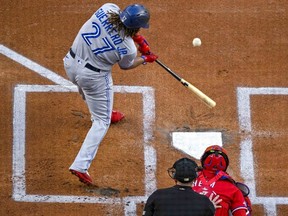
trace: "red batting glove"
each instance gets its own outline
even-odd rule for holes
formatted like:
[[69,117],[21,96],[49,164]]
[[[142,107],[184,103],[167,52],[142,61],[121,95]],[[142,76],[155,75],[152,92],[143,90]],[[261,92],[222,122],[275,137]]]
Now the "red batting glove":
[[145,40],[145,39],[142,35],[138,34],[136,34],[131,38],[133,39],[135,43],[140,44],[144,42]]
[[148,53],[150,54],[143,55],[140,57],[144,59],[144,63],[143,64],[147,63],[147,62],[151,63],[155,61],[158,57],[158,56],[152,53]]
[[150,52],[150,48],[147,44],[143,43],[142,45],[139,45],[138,49],[141,54],[146,55],[144,54],[149,54]]
[[144,54],[149,54],[150,52],[150,48],[148,43],[144,37],[144,36],[137,34],[136,35],[132,37],[135,43],[137,43],[139,45],[138,49],[141,54],[146,55]]

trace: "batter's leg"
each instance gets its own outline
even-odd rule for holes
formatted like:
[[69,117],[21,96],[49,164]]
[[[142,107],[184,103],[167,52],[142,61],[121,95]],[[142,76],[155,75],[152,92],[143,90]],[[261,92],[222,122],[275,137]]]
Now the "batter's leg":
[[110,71],[109,73],[102,72],[99,74],[93,73],[91,75],[91,71],[88,71],[81,73],[83,77],[78,77],[79,82],[78,83],[81,87],[85,96],[86,100],[89,110],[93,117],[92,125],[84,141],[78,154],[70,168],[71,169],[76,170],[80,172],[86,172],[89,168],[92,162],[95,157],[100,144],[106,134],[111,122],[111,115],[113,104],[113,89],[112,91],[113,83]]

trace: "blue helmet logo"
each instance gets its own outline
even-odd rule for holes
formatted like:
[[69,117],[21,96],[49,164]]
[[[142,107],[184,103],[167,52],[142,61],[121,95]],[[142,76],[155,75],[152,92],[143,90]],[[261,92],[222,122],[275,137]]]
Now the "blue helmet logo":
[[121,13],[120,11],[120,18],[123,24],[128,28],[134,29],[139,28],[149,28],[149,24],[150,14],[147,8],[146,9],[143,5],[137,4],[127,6]]

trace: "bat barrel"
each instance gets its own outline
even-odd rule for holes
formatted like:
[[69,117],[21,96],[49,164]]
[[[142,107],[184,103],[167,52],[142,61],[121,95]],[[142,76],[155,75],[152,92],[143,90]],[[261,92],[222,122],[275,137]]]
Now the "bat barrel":
[[156,58],[156,62],[168,72],[175,78],[179,81],[186,87],[190,90],[203,102],[210,108],[212,108],[216,106],[216,102],[214,101],[197,88],[190,83],[185,80],[179,76],[179,75],[174,72],[164,64],[160,61],[157,59]]

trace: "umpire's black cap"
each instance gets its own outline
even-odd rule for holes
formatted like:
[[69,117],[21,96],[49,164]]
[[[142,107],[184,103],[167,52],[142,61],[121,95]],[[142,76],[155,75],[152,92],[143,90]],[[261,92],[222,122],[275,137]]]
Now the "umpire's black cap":
[[[168,169],[169,174],[172,178],[177,180],[183,183],[188,183],[193,181],[197,176],[197,171],[198,166],[195,161],[192,160],[188,158],[181,158],[175,162],[172,168]],[[170,175],[170,172],[172,172],[172,175]]]

